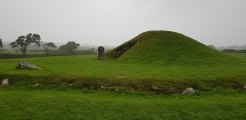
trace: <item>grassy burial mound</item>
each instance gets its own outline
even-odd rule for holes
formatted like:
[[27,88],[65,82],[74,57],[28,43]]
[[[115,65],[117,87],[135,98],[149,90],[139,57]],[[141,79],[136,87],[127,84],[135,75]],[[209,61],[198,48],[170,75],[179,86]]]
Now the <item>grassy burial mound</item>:
[[192,65],[203,64],[219,64],[223,63],[228,64],[235,63],[239,62],[233,57],[208,47],[204,44],[200,43],[193,39],[181,34],[175,32],[167,31],[148,31],[141,34],[119,46],[112,50],[107,53],[107,56],[117,59],[117,60],[127,62],[142,63],[147,64],[145,63],[156,64],[154,63],[171,65],[176,64]]

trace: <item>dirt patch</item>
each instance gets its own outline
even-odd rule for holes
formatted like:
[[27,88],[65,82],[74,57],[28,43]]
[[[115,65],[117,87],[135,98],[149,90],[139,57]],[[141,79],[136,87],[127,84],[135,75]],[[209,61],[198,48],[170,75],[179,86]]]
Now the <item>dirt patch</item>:
[[117,48],[116,49],[115,54],[113,56],[114,58],[118,58],[125,53],[136,44],[140,42],[141,41],[141,37],[139,37],[139,38],[128,42],[122,45]]

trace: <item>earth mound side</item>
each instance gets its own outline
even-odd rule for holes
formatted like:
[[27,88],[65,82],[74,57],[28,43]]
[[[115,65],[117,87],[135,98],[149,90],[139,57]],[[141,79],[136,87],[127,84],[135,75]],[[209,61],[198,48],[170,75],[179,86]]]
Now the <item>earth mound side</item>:
[[106,56],[116,59],[116,60],[125,62],[144,63],[173,64],[209,64],[216,63],[214,64],[221,63],[230,64],[234,61],[240,60],[237,58],[218,51],[207,46],[193,39],[182,34],[170,31],[147,31],[126,42],[119,46],[106,53]]

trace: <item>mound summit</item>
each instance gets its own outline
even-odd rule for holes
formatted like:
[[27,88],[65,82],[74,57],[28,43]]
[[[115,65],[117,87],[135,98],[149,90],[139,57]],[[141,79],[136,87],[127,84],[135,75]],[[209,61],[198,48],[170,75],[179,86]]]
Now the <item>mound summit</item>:
[[170,31],[148,31],[142,33],[134,38],[128,41],[106,53],[107,56],[115,59],[119,61],[138,63],[144,63],[144,64],[148,63],[169,64],[222,64],[230,64],[234,61],[237,61],[235,57],[229,55],[218,51],[207,46],[193,39],[182,34]]

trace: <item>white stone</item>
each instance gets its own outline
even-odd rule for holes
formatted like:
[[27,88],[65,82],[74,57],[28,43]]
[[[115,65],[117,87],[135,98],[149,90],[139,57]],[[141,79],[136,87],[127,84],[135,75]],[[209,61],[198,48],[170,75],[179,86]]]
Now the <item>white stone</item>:
[[196,90],[192,88],[186,88],[188,89],[184,90],[182,94],[184,95],[188,94],[192,94],[196,92]]
[[152,88],[154,90],[158,90],[159,88],[158,87],[153,85]]
[[34,86],[32,87],[39,86],[39,84],[37,83],[31,86]]
[[8,79],[4,79],[1,84],[1,86],[8,86],[8,82],[9,84]]

